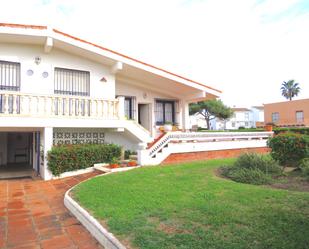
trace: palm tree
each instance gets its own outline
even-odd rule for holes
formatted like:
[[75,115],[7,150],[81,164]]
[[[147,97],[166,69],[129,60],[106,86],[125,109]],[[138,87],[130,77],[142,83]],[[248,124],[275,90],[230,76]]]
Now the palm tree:
[[282,94],[285,98],[290,100],[291,101],[293,97],[297,96],[299,94],[300,90],[299,83],[297,83],[293,80],[290,80],[286,82],[284,81],[281,86],[281,90]]

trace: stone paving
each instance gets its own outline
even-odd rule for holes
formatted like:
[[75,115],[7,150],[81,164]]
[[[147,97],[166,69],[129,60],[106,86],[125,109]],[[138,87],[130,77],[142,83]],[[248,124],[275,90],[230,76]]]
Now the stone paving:
[[0,180],[0,249],[71,249],[75,248],[86,249],[91,249],[102,248],[86,229],[73,217],[65,207],[63,203],[64,193],[71,187],[82,181],[100,173],[94,172],[88,174],[48,181],[24,179],[16,180]]

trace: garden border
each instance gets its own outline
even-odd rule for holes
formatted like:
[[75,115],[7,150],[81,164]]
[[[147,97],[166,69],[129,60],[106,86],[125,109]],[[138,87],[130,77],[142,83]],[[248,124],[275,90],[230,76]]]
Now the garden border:
[[[64,205],[78,221],[80,221],[83,226],[94,236],[99,243],[107,249],[126,249],[126,247],[111,233],[98,222],[88,211],[83,208],[69,195],[70,191],[80,184],[94,178],[90,178],[84,181],[83,181],[69,189],[65,194],[64,199]],[[108,175],[114,173],[120,172],[121,171],[115,171],[111,170],[111,172],[108,172],[103,175],[94,176],[96,177]],[[123,168],[121,172],[126,171],[131,170],[138,167],[129,167],[127,168]]]

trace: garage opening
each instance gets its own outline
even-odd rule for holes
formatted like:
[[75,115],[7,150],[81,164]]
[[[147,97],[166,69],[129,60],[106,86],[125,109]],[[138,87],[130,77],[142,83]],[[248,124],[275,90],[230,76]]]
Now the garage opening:
[[0,179],[21,178],[28,177],[32,177],[34,172],[33,167],[33,137],[34,137],[32,132],[0,132]]

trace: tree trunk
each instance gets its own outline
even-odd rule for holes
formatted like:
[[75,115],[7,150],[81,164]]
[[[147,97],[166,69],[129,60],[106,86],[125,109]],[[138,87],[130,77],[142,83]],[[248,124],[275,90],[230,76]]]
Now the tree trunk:
[[210,130],[210,119],[206,117],[205,118],[207,126],[207,130]]

